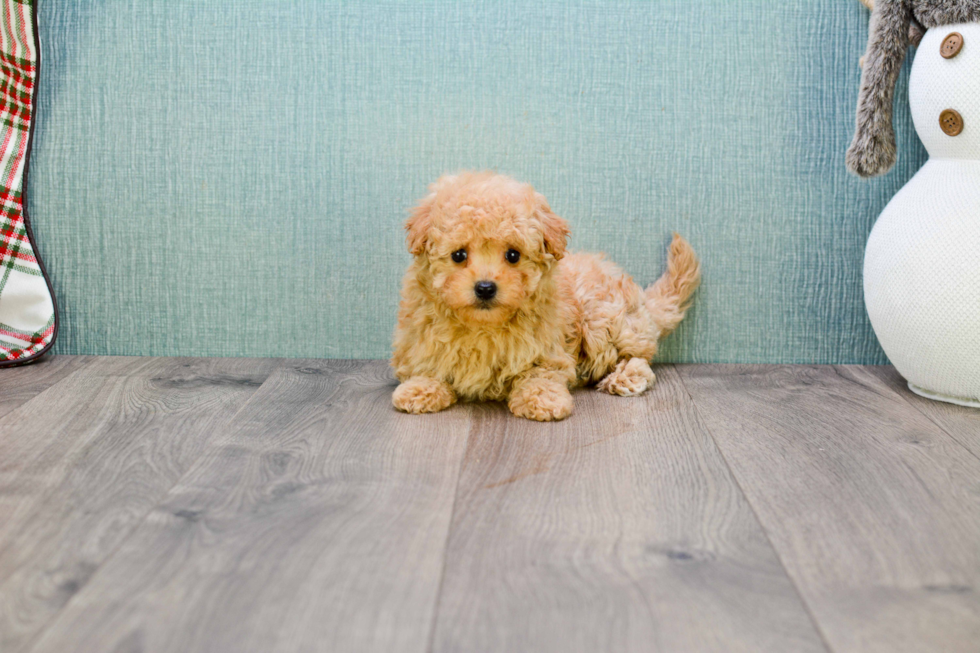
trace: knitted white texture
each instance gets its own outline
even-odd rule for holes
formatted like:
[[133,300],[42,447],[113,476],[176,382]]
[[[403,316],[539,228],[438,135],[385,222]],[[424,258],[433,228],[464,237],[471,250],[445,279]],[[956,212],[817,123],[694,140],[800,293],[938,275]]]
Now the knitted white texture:
[[[868,241],[864,270],[865,297],[869,316],[881,345],[898,370],[920,394],[958,403],[980,405],[980,24],[957,24],[928,30],[918,48],[910,81],[910,104],[917,131],[931,158],[892,200],[877,221]],[[944,134],[939,125],[939,114],[946,109],[955,109],[963,117],[964,129],[956,138]],[[964,35],[963,50],[951,60],[941,58],[941,42],[953,31]]]
[[[980,160],[980,23],[946,25],[927,31],[917,49],[910,77],[909,99],[913,120],[918,136],[933,159],[951,158]],[[950,137],[941,130],[938,117],[945,109],[955,109],[963,117],[964,129],[958,136]],[[956,31],[963,36],[963,45],[959,53],[951,59],[943,59],[940,53],[941,44],[948,35]]]

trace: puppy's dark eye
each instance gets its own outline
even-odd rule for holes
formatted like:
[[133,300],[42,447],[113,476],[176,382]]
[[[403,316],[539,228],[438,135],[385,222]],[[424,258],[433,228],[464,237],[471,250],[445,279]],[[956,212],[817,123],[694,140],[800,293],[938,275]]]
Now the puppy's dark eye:
[[461,249],[454,251],[451,255],[452,261],[458,264],[463,263],[467,258],[467,253],[465,249]]
[[518,263],[521,256],[520,252],[514,249],[509,249],[505,254],[505,258],[509,263],[514,264]]

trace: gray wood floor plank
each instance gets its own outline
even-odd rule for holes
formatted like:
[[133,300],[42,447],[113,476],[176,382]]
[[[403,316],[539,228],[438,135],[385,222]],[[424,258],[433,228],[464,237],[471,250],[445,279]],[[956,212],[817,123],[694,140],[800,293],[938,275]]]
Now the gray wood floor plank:
[[0,416],[5,415],[68,376],[94,359],[83,356],[46,356],[36,363],[17,367],[0,369]]
[[980,636],[980,462],[904,400],[852,367],[680,366],[679,371],[702,416],[834,651],[914,651],[975,652]]
[[914,407],[939,426],[954,439],[980,458],[980,409],[967,407],[926,399],[910,391],[904,378],[891,366],[868,366],[860,369],[865,373],[873,376],[899,394]]
[[484,408],[471,436],[459,485],[433,642],[435,653],[454,651],[604,651],[826,651],[803,604],[696,413],[673,367],[659,367],[657,384],[644,396],[626,399],[589,391],[576,393],[576,413],[563,423],[541,424],[512,418],[502,406]]
[[232,425],[69,604],[32,650],[37,651],[263,652],[294,651],[424,651],[431,626],[456,483],[471,422],[471,408],[458,406],[438,415],[421,417],[398,414],[389,403],[394,383],[384,362],[296,361],[280,367],[233,421]]
[[6,415],[0,425],[0,651],[11,653],[23,650],[160,500],[199,455],[214,432],[230,420],[277,364],[271,361],[220,359],[144,359],[118,376],[120,359],[97,359]]

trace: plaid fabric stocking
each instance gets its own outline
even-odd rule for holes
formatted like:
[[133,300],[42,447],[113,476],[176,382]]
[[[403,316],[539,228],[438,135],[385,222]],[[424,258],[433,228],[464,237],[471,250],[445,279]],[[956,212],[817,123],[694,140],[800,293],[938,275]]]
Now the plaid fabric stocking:
[[42,264],[32,243],[33,236],[24,207],[24,197],[32,131],[32,121],[39,57],[34,0],[0,0],[0,91],[0,366],[20,364],[36,359],[50,348],[56,335],[56,311],[51,288]]

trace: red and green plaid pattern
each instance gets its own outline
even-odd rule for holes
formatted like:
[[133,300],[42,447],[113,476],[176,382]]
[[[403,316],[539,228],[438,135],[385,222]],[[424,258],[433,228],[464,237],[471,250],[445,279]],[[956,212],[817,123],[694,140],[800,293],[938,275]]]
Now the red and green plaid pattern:
[[55,310],[48,285],[30,240],[24,209],[23,187],[28,153],[38,58],[33,7],[33,0],[0,0],[0,100],[0,363],[23,362],[46,349],[51,344],[55,330]]

